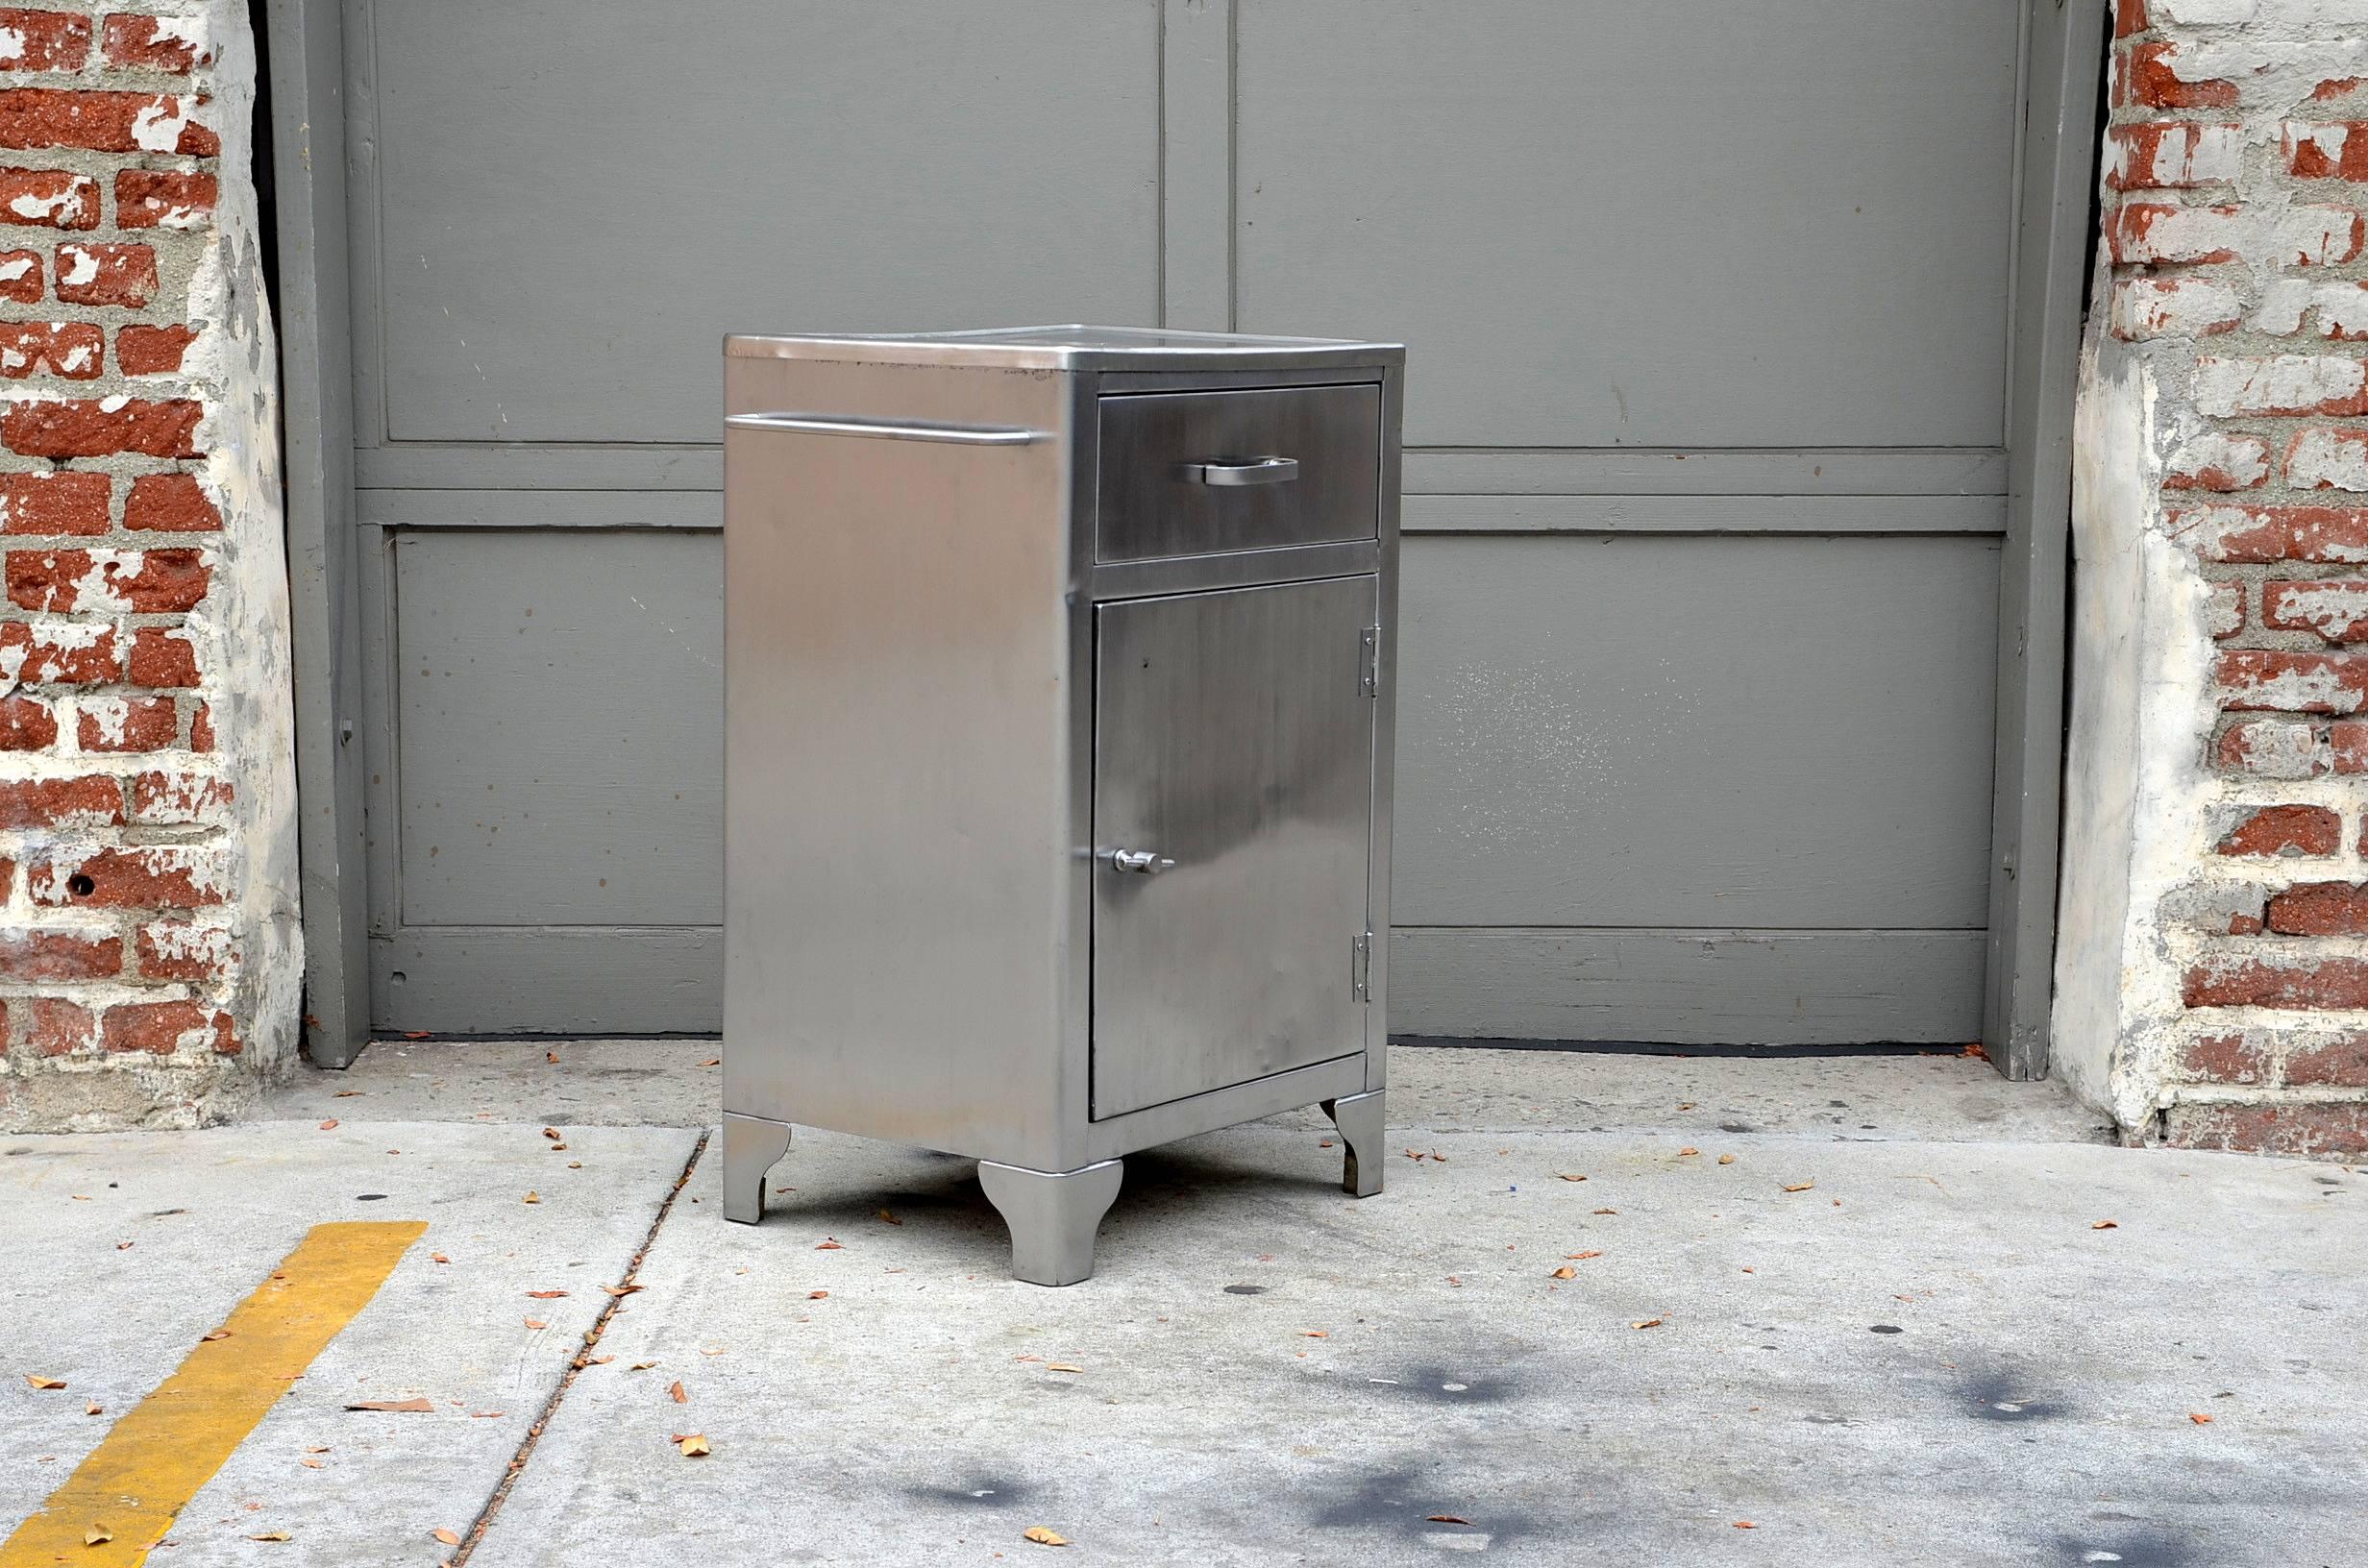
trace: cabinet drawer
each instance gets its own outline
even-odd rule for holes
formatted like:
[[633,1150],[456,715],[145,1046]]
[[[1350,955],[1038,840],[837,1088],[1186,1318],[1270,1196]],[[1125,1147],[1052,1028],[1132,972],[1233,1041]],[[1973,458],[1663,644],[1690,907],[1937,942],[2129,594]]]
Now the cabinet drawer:
[[1378,519],[1381,404],[1378,385],[1347,385],[1105,396],[1099,400],[1099,464],[1095,559],[1105,563],[1375,538]]

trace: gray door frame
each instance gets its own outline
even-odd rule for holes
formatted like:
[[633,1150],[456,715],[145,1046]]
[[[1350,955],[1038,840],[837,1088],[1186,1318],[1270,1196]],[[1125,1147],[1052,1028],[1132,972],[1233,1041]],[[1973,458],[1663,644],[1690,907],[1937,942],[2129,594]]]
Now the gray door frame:
[[[2061,786],[2072,411],[2098,153],[2095,114],[2107,50],[2103,0],[2025,0],[2008,360],[2008,502],[2000,600],[1991,868],[1983,1041],[1998,1068],[2012,1079],[2043,1077],[2047,1068]],[[286,523],[293,624],[308,1050],[320,1066],[346,1066],[369,1040],[368,890],[363,812],[360,543],[356,518],[344,19],[343,0],[266,0],[277,197]],[[1230,170],[1217,150],[1181,139],[1166,151],[1165,227],[1171,324],[1198,326],[1231,306],[1221,283],[1230,220]],[[1167,97],[1225,92],[1231,62],[1204,46],[1213,10],[1195,0],[1162,0]]]

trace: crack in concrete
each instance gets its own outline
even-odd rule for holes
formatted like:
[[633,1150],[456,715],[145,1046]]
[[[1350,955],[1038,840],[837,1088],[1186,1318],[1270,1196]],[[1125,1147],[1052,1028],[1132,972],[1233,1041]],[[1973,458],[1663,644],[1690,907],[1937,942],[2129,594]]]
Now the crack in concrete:
[[[581,1372],[590,1362],[589,1352],[604,1337],[609,1324],[630,1293],[613,1295],[584,1335],[584,1343],[574,1353],[561,1378],[508,1461],[503,1478],[462,1535],[458,1549],[444,1562],[444,1568],[464,1568],[526,1469],[545,1431]],[[621,1288],[634,1285],[645,1260],[712,1138],[712,1129],[703,1131],[616,1285]]]

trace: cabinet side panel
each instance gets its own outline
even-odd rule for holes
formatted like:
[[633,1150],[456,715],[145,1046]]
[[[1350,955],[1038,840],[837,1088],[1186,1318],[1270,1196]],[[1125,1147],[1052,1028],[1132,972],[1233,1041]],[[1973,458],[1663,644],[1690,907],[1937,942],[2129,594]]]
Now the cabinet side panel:
[[[1067,882],[1075,875],[1067,840],[1067,438],[1004,448],[737,429],[727,434],[726,1108],[1026,1164],[1045,1162],[1053,1145]],[[1041,373],[731,360],[726,383],[730,412],[785,411],[1062,429],[1062,377]]]

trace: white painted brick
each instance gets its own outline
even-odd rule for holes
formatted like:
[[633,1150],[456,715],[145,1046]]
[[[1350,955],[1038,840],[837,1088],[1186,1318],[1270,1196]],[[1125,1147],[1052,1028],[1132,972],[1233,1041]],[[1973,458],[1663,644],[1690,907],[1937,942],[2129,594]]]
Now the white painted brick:
[[2309,429],[2301,433],[2293,442],[2286,456],[2286,479],[2298,488],[2368,492],[2368,430]]

